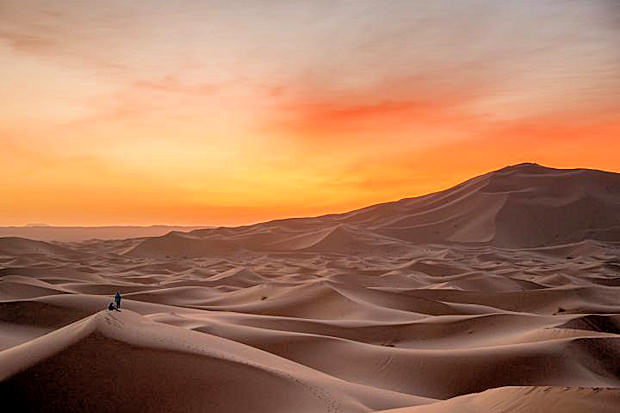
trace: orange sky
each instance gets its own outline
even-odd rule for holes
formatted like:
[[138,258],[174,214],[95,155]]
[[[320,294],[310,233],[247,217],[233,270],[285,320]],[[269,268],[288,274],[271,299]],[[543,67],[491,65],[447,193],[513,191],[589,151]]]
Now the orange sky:
[[584,167],[620,171],[620,5],[607,1],[544,1],[494,2],[475,0],[458,2],[364,1],[109,1],[96,5],[82,1],[0,0],[0,187],[0,225],[22,225],[38,221],[56,225],[168,224],[197,225],[240,224],[276,218],[337,212],[444,189],[470,177],[514,163],[529,161],[557,167]]

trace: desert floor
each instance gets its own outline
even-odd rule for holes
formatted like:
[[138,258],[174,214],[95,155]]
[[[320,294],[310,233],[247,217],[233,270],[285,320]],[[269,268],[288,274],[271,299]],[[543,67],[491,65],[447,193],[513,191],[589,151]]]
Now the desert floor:
[[[335,254],[321,252],[247,253],[205,258],[168,258],[136,257],[126,253],[142,240],[54,244],[6,237],[2,242],[0,294],[0,368],[2,396],[32,410],[137,411],[163,411],[366,412],[393,409],[398,412],[487,411],[615,411],[620,405],[620,267],[617,244],[589,241],[547,248],[509,249],[490,247],[405,246],[391,253]],[[117,290],[123,294],[121,313],[105,309]]]

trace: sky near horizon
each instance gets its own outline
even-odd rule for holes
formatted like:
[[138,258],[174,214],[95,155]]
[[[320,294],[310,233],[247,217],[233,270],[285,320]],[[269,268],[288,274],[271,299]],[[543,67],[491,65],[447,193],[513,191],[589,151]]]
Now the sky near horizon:
[[0,0],[0,225],[22,225],[38,221],[55,225],[167,224],[188,225],[235,225],[277,218],[337,212],[444,189],[473,176],[514,163],[530,161],[556,167],[586,167],[620,172],[620,2],[612,0],[462,1],[319,1],[232,1],[108,0],[104,2],[27,0]]

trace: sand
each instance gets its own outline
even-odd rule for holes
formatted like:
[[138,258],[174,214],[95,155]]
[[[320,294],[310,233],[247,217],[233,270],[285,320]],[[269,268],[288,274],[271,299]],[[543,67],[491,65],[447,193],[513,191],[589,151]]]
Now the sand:
[[[477,177],[447,191],[375,206],[339,215],[276,221],[243,227],[174,232],[155,237],[73,242],[40,241],[16,237],[0,237],[0,394],[5,404],[16,403],[24,411],[379,412],[613,412],[620,406],[620,175],[600,171],[551,169],[524,163]],[[122,312],[105,310],[117,290],[123,294]]]

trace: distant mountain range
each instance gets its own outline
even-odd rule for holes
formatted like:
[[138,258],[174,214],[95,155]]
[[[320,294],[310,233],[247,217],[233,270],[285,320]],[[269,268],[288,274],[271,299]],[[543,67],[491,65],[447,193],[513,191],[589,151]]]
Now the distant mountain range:
[[188,231],[207,227],[187,226],[171,226],[165,225],[143,226],[110,226],[90,227],[68,226],[53,226],[45,224],[30,224],[25,226],[14,226],[0,227],[0,237],[19,237],[44,241],[53,241],[76,242],[94,239],[119,239],[149,237],[160,236],[168,233],[172,231]]

